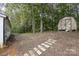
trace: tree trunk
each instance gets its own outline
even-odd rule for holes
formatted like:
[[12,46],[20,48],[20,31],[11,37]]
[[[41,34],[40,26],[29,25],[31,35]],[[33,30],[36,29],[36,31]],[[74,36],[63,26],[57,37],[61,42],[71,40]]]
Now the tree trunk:
[[43,22],[41,17],[40,24],[40,32],[43,32]]
[[32,19],[32,30],[34,34],[35,32],[35,21],[36,20]]
[[34,5],[32,5],[32,18],[33,16],[32,21],[32,32],[35,33],[35,22],[34,17],[34,13],[33,9]]

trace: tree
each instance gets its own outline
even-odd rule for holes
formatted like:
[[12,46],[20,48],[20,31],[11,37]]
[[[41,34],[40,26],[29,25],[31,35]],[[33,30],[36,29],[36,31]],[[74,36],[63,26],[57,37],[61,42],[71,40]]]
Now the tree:
[[17,3],[19,4],[6,4],[6,13],[9,17],[12,25],[12,31],[15,32],[22,33],[29,32],[33,32],[33,33],[37,32],[52,31],[57,31],[58,23],[61,18],[68,16],[72,16],[77,19],[78,22],[77,22],[79,25],[79,19],[78,21],[79,16],[78,18],[79,15],[78,10],[77,8],[78,4],[62,4],[64,3],[60,4],[62,3],[51,4],[53,3],[49,4],[50,3],[46,4],[40,4],[42,3],[38,4],[34,3],[36,4],[23,4]]

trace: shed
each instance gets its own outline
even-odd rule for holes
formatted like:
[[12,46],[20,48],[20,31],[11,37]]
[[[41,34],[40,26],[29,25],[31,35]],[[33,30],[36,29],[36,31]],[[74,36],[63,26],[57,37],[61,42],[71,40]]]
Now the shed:
[[9,37],[11,33],[11,25],[9,19],[6,15],[2,14],[0,14],[0,48],[3,48],[3,46],[6,42],[6,41]]
[[58,30],[65,31],[76,31],[77,29],[77,23],[75,19],[73,18],[75,17],[65,17],[61,19],[60,20],[58,24]]

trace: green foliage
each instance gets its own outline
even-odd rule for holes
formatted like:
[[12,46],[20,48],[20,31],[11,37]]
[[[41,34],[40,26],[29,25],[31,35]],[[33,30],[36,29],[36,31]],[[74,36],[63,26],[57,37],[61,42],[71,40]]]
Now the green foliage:
[[[6,7],[6,13],[10,18],[10,19],[12,26],[12,31],[15,32],[19,33],[32,32],[39,32],[40,30],[40,22],[42,18],[43,24],[43,31],[57,31],[57,29],[58,23],[60,19],[66,16],[72,16],[76,18],[78,22],[79,20],[78,19],[79,17],[77,16],[79,16],[77,12],[74,11],[74,10],[77,5],[73,4],[24,4],[20,3],[22,4],[18,3],[20,4],[7,4]],[[44,13],[44,16],[40,17],[40,13]]]

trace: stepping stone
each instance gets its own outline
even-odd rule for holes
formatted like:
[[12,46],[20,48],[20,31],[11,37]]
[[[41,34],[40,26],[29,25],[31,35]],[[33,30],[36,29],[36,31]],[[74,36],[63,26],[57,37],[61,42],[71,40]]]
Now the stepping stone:
[[50,46],[45,44],[45,43],[40,44],[44,46],[47,48],[51,47]]
[[52,45],[52,43],[48,42],[44,42],[47,43],[45,44]]
[[29,54],[25,53],[24,56],[29,56]]
[[29,50],[29,54],[32,56],[35,56],[34,52],[31,50]]
[[35,47],[34,50],[34,52],[35,50],[38,55],[42,54],[43,53],[39,50],[37,50],[39,49]]
[[42,51],[46,51],[46,50],[43,46],[39,45],[38,44],[38,48],[42,50]]

